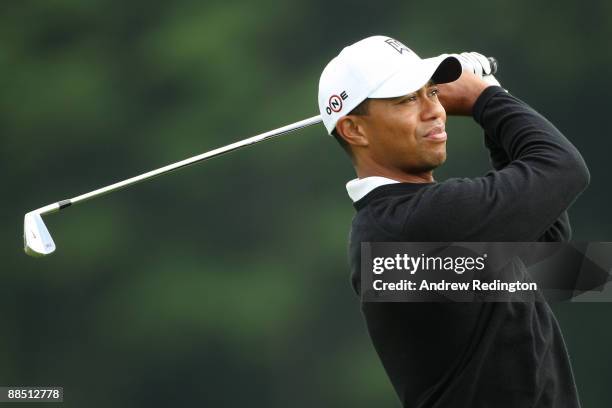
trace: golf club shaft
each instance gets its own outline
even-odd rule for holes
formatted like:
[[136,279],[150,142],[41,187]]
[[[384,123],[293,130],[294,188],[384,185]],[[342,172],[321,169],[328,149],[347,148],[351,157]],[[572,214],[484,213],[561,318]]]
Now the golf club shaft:
[[321,122],[321,117],[317,115],[310,118],[257,135],[183,160],[145,173],[110,185],[75,197],[70,199],[63,200],[40,208],[37,212],[41,215],[49,214],[58,211],[71,205],[77,204],[132,185],[182,168],[235,150],[295,131]]

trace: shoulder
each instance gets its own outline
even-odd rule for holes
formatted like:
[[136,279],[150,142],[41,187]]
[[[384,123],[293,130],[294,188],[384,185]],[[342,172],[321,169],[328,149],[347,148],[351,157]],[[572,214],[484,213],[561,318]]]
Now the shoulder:
[[354,204],[358,211],[353,220],[353,231],[369,238],[366,240],[386,240],[395,241],[405,239],[403,232],[405,224],[410,217],[420,206],[423,198],[430,189],[437,188],[437,183],[425,184],[401,183],[378,187]]
[[459,218],[465,213],[465,207],[469,206],[468,201],[474,199],[475,191],[481,189],[482,185],[478,179],[462,178],[453,178],[441,182],[421,185],[409,184],[400,184],[373,192],[365,197],[366,201],[358,204],[358,211],[353,220],[353,229],[371,237],[375,236],[378,241],[384,237],[389,240],[419,241],[427,241],[435,238],[429,233],[432,231],[439,232],[439,227]]

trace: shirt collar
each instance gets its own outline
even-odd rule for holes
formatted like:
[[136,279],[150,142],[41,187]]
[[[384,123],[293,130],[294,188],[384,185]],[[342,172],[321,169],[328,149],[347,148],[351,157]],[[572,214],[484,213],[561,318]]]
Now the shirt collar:
[[365,196],[370,192],[376,188],[384,185],[398,183],[400,182],[398,181],[384,177],[376,176],[371,176],[360,179],[358,178],[351,180],[346,184],[346,188],[349,196],[353,202],[356,202]]

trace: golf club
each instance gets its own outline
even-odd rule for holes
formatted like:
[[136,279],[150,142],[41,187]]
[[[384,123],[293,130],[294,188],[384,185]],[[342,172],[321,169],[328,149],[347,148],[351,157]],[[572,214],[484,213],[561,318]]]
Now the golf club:
[[235,150],[271,139],[321,122],[321,117],[317,115],[307,119],[260,134],[183,160],[107,186],[75,197],[47,205],[27,213],[24,218],[24,250],[29,256],[40,257],[53,253],[56,248],[55,244],[41,216],[57,212],[68,207],[124,188],[135,184],[179,169],[190,165],[210,159]]
[[[54,213],[73,205],[98,197],[179,169],[196,163],[201,162],[244,147],[252,145],[317,124],[322,121],[320,115],[318,115],[242,140],[180,161],[110,185],[72,198],[59,201],[29,212],[24,216],[24,250],[26,254],[35,257],[47,256],[55,251],[56,246],[41,216]],[[498,66],[497,60],[492,57],[488,57],[493,75],[497,72]]]

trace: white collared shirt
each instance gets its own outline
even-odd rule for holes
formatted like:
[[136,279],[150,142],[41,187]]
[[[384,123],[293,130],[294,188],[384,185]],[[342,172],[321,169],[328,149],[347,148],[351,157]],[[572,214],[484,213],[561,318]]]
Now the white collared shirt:
[[372,176],[360,179],[358,178],[351,180],[346,184],[346,188],[349,196],[352,200],[354,202],[358,201],[370,192],[376,188],[384,185],[391,184],[400,183],[398,181],[384,177],[378,176]]

